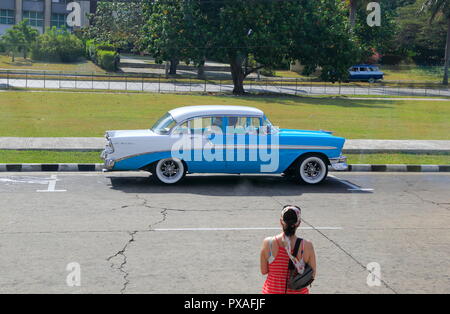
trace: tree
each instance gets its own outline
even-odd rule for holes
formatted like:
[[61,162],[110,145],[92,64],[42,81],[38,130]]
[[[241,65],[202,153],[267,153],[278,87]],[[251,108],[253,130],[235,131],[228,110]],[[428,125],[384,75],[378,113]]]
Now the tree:
[[155,57],[155,62],[160,63],[166,61],[170,61],[170,69],[169,74],[174,75],[179,61],[183,61],[188,64],[192,62],[198,67],[199,73],[201,75],[206,56],[207,42],[208,33],[206,29],[205,21],[199,11],[198,0],[186,1],[175,0],[173,1],[149,1],[144,3],[144,14],[146,21],[144,29],[143,48]]
[[308,6],[304,8],[308,13],[294,26],[297,28],[303,25],[307,27],[300,32],[295,31],[292,36],[294,45],[291,48],[290,56],[301,62],[304,67],[303,74],[309,75],[315,71],[317,67],[321,68],[321,79],[327,81],[343,81],[348,79],[348,69],[351,65],[364,59],[368,54],[369,50],[361,45],[357,37],[348,31],[348,21],[345,14],[346,10],[345,4],[324,0],[326,1],[309,2]]
[[[209,14],[208,19],[214,27],[212,29],[214,44],[211,53],[215,58],[227,60],[230,64],[234,85],[234,94],[240,94],[244,92],[243,81],[248,75],[262,68],[272,68],[282,60],[299,60],[304,67],[304,74],[310,74],[318,67],[322,67],[322,75],[324,79],[335,80],[341,80],[348,75],[347,69],[359,56],[355,51],[356,41],[352,40],[347,28],[348,23],[343,14],[345,10],[340,1],[334,0],[318,0],[314,1],[234,1],[228,2],[213,13],[210,7],[206,9]],[[227,47],[224,49],[217,49],[217,47]],[[349,53],[344,50],[345,46]]]
[[[230,65],[231,72],[234,85],[233,94],[244,94],[243,80],[249,75],[265,67],[271,67],[284,58],[288,56],[291,37],[296,28],[300,26],[299,31],[303,29],[297,22],[306,13],[303,9],[303,2],[295,1],[285,1],[281,2],[275,1],[236,0],[216,3],[212,5],[206,1],[199,1],[201,14],[207,22],[205,26],[207,32],[214,35],[210,37],[208,56],[218,60],[226,60]],[[248,62],[253,58],[255,62]]]
[[[348,75],[347,69],[354,62],[358,60],[362,52],[359,48],[359,44],[348,31],[348,22],[345,16],[345,8],[339,0],[317,0],[313,1],[236,1],[226,2],[215,14],[207,18],[216,26],[213,30],[215,43],[212,55],[220,59],[229,59],[234,85],[233,93],[238,94],[244,93],[243,80],[250,74],[262,68],[272,68],[282,60],[299,60],[304,67],[304,74],[310,74],[318,67],[322,68],[322,78],[327,80],[338,81],[345,79]],[[248,63],[250,55],[256,61],[252,64]],[[227,47],[224,49],[217,49],[217,47]]]
[[427,11],[431,12],[430,23],[434,21],[438,16],[442,16],[446,20],[447,26],[447,36],[446,40],[444,66],[444,71],[443,84],[448,86],[448,73],[450,54],[450,0],[425,0],[425,1],[422,7],[422,11]]
[[84,48],[81,40],[65,28],[58,29],[54,27],[47,30],[45,33],[38,36],[31,50],[32,58],[36,60],[71,62],[77,61],[84,53]]
[[12,62],[15,62],[15,57],[16,53],[20,52],[20,48],[23,44],[24,38],[23,40],[23,35],[15,29],[8,29],[1,39],[3,40],[7,53],[11,55]]
[[350,29],[353,30],[355,26],[356,22],[357,1],[358,0],[349,0],[349,4],[350,14],[349,18],[350,22]]
[[327,70],[327,77],[337,81],[347,75],[346,70],[358,57],[357,49],[358,43],[348,32],[345,9],[340,0],[326,0],[304,1],[295,0],[277,1],[242,0],[212,1],[208,0],[192,0],[188,1],[152,1],[148,4],[146,17],[148,18],[146,32],[148,48],[158,61],[174,59],[183,60],[200,65],[206,58],[229,63],[234,86],[233,93],[244,94],[243,82],[247,76],[263,68],[272,68],[284,60],[292,61],[298,58],[309,72],[317,66]]
[[165,61],[170,61],[170,67],[169,74],[176,75],[177,66],[180,60],[189,62],[189,52],[188,43],[186,40],[186,34],[185,9],[184,1],[173,1],[169,2],[163,1],[148,1],[144,7],[144,13],[147,19],[144,29],[144,33],[148,34],[143,41],[148,51],[155,59],[156,63],[161,63]]
[[93,39],[97,42],[106,42],[111,44],[119,50],[132,51],[139,51],[141,44],[142,32],[144,21],[142,8],[143,4],[141,0],[136,0],[127,2],[115,0],[113,1],[99,1],[97,4],[97,9],[95,13],[90,15],[91,26],[83,29],[80,36],[86,39]]
[[35,29],[30,26],[27,19],[26,19],[14,26],[22,35],[24,40],[23,39],[23,44],[21,48],[21,50],[23,54],[24,59],[28,58],[27,57],[28,52],[30,51],[32,46],[39,34],[39,32]]
[[447,22],[443,19],[439,19],[430,25],[431,12],[427,11],[417,14],[421,9],[423,4],[423,0],[418,0],[408,5],[398,8],[396,21],[398,26],[398,31],[396,32],[394,40],[392,40],[391,54],[398,59],[401,57],[413,61],[418,64],[427,65],[441,65],[444,58],[447,28]]
[[397,30],[397,24],[395,19],[397,14],[395,7],[390,0],[380,0],[376,1],[380,4],[381,10],[381,25],[372,27],[367,24],[367,4],[372,1],[359,0],[360,5],[357,9],[357,16],[356,23],[354,27],[354,32],[362,44],[372,50],[382,54],[389,50],[395,37]]
[[7,30],[3,36],[3,40],[8,51],[11,55],[13,63],[15,60],[15,54],[21,52],[23,53],[23,56],[26,60],[27,55],[36,39],[38,35],[38,31],[34,29],[28,25],[28,21],[25,19],[11,28]]

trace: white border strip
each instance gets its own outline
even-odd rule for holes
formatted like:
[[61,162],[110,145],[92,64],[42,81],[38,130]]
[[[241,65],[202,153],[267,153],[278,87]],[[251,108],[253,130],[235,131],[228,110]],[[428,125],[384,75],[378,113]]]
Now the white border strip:
[[346,180],[341,179],[333,175],[328,174],[330,175],[327,176],[337,180],[342,183],[349,187],[348,191],[355,191],[370,192],[374,191],[374,189],[368,188],[363,188],[354,184],[353,184]]

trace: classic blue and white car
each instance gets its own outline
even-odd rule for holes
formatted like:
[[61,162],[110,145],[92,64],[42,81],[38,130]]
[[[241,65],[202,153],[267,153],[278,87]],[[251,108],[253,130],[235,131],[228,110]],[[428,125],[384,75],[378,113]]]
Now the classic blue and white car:
[[238,106],[189,106],[171,110],[158,120],[151,129],[107,131],[105,136],[107,140],[106,148],[101,155],[105,162],[105,171],[123,171],[142,170],[151,172],[157,181],[167,184],[173,184],[180,181],[187,173],[229,173],[233,174],[254,173],[284,173],[309,184],[318,184],[326,179],[329,166],[337,170],[347,170],[347,160],[341,154],[345,139],[340,137],[333,136],[332,132],[282,129],[273,126],[263,112],[257,108]]

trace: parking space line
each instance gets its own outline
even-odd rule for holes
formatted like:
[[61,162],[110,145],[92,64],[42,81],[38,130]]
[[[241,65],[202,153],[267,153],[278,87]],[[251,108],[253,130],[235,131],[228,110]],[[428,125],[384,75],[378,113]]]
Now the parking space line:
[[[280,227],[250,227],[246,228],[163,228],[151,229],[154,231],[245,231],[266,230],[280,230]],[[314,228],[310,227],[301,227],[298,229],[305,230],[341,230],[344,228],[338,227],[318,227]]]
[[46,190],[37,190],[37,192],[66,192],[66,190],[57,190],[55,189],[56,185],[56,183],[58,180],[56,175],[51,175],[51,177],[49,181],[48,182],[48,189]]
[[374,191],[374,189],[368,188],[363,188],[352,183],[346,180],[341,179],[333,175],[329,175],[329,177],[333,178],[344,184],[349,187],[351,188],[347,189],[349,191],[357,191],[370,192]]

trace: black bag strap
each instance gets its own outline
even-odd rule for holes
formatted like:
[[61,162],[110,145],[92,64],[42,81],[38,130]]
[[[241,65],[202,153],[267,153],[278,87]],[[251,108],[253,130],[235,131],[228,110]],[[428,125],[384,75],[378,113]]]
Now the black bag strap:
[[[285,293],[287,293],[289,276],[291,270],[295,269],[295,267],[290,258],[289,261],[289,262],[287,275],[285,289]],[[293,256],[297,258],[299,247],[300,249],[300,245],[303,239],[299,238],[297,238],[294,248]]]
[[[299,256],[298,255],[298,253],[301,243],[304,240],[301,238],[297,238],[294,248],[293,255],[295,257]],[[294,265],[292,261],[290,259],[289,261],[289,265],[288,269],[292,270],[293,268],[294,270]]]

